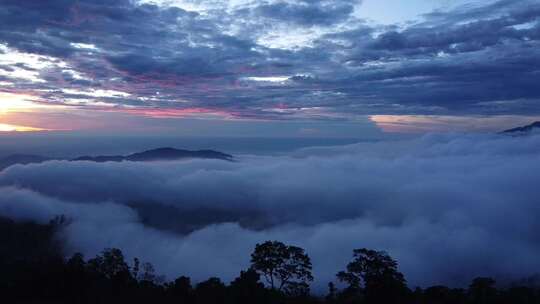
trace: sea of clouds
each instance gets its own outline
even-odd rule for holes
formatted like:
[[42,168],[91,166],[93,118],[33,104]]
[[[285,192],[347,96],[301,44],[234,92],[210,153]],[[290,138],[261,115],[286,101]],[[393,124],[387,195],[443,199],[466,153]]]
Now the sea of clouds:
[[56,215],[63,214],[71,220],[58,236],[65,242],[66,255],[78,251],[90,258],[106,247],[119,247],[130,258],[136,256],[155,265],[157,271],[171,279],[187,274],[197,281],[219,275],[226,283],[249,265],[249,256],[257,242],[278,240],[305,248],[314,261],[315,289],[321,290],[351,258],[352,249],[364,247],[386,251],[397,260],[411,286],[440,284],[465,285],[475,276],[493,276],[505,282],[540,273],[540,134],[516,137],[494,134],[429,134],[415,139],[356,144],[347,146],[303,149],[285,156],[239,156],[235,162],[212,160],[140,163],[129,162],[111,163],[53,161],[40,164],[13,166],[0,173],[0,215],[20,221],[47,222]]

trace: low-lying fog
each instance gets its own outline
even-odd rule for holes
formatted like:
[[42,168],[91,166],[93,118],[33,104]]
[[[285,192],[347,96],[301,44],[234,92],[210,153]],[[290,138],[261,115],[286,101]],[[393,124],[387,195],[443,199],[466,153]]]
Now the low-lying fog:
[[364,247],[388,251],[399,263],[411,286],[440,284],[461,285],[469,282],[472,277],[484,275],[506,280],[517,279],[540,272],[540,135],[514,137],[499,135],[430,134],[416,139],[363,143],[341,146],[301,149],[282,156],[239,156],[238,161],[202,160],[142,163],[100,163],[55,161],[31,165],[16,165],[0,173],[0,215],[19,220],[46,222],[56,215],[63,214],[72,219],[59,236],[65,241],[67,254],[79,251],[90,257],[107,247],[120,247],[128,257],[137,256],[154,264],[157,271],[171,279],[181,275],[188,275],[199,281],[217,275],[227,282],[249,265],[249,255],[257,242],[273,239],[304,247],[313,260],[316,289],[322,289],[351,258],[352,249]]

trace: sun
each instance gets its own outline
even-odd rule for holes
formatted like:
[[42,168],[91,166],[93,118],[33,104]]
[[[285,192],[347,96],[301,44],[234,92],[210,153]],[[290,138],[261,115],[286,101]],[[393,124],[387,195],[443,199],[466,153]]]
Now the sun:
[[0,113],[4,113],[18,111],[29,110],[41,107],[40,106],[31,101],[32,96],[23,94],[17,94],[4,92],[0,92]]
[[46,131],[45,129],[29,127],[24,126],[20,126],[8,124],[1,124],[0,122],[0,132],[29,132]]
[[47,129],[16,124],[12,124],[5,122],[13,115],[17,115],[17,113],[24,113],[33,112],[42,108],[47,108],[47,106],[38,104],[32,101],[33,96],[25,94],[19,94],[7,92],[0,92],[0,133],[11,132],[30,132],[47,131]]

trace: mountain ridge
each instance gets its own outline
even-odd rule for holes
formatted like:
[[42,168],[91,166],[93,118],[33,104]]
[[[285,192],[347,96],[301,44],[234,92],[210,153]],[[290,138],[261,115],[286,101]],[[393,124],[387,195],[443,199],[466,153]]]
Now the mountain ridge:
[[532,131],[535,129],[540,129],[540,121],[536,121],[528,125],[514,128],[505,130],[499,133],[509,134],[507,133],[527,133]]
[[228,161],[232,161],[235,159],[232,155],[213,150],[186,150],[167,147],[163,147],[125,155],[114,155],[82,156],[70,159],[66,159],[52,158],[38,155],[26,154],[13,154],[0,159],[0,171],[17,164],[21,164],[23,165],[41,163],[48,161],[55,160],[80,161],[86,161],[103,163],[104,162],[118,162],[127,161],[138,162],[161,161],[170,161],[186,159],[215,159]]
[[126,155],[114,155],[106,156],[108,155],[94,156],[83,156],[70,160],[73,161],[84,161],[105,162],[109,161],[113,162],[128,161],[132,161],[136,162],[141,161],[151,161],[176,160],[190,158],[210,159],[233,160],[233,156],[222,152],[211,150],[188,150],[164,147]]

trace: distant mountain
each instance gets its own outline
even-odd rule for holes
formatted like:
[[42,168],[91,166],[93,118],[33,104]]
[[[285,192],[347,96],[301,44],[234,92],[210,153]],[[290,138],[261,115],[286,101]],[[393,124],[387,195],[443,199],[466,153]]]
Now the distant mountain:
[[[150,150],[125,156],[121,155],[103,156],[83,156],[68,160],[70,161],[81,161],[104,162],[112,162],[131,161],[135,162],[158,161],[168,161],[186,159],[216,159],[220,160],[233,161],[233,156],[222,152],[210,150],[200,150],[194,151],[170,148],[157,148],[159,149]],[[32,155],[16,154],[0,159],[0,171],[13,165],[20,164],[27,165],[25,164],[40,163],[55,159],[37,155]]]
[[170,148],[160,148],[139,153],[132,154],[126,157],[126,160],[133,161],[142,161],[165,160],[173,160],[187,158],[219,159],[224,160],[232,160],[234,156],[217,151],[209,150],[199,150],[195,151],[185,150]]
[[540,120],[529,125],[515,128],[506,130],[501,132],[502,133],[510,133],[521,134],[528,133],[536,129],[539,130],[540,130]]
[[200,150],[194,151],[170,148],[157,148],[159,149],[150,150],[125,156],[118,155],[110,156],[82,156],[71,160],[74,161],[114,162],[127,161],[141,162],[150,161],[158,161],[175,160],[195,158],[204,159],[216,159],[232,161],[234,156],[217,151],[209,150]]
[[50,160],[52,160],[52,158],[45,157],[37,155],[36,155],[14,154],[16,155],[11,155],[4,158],[0,159],[0,171],[1,171],[6,168],[16,164],[23,164],[23,165],[35,163],[41,163]]

